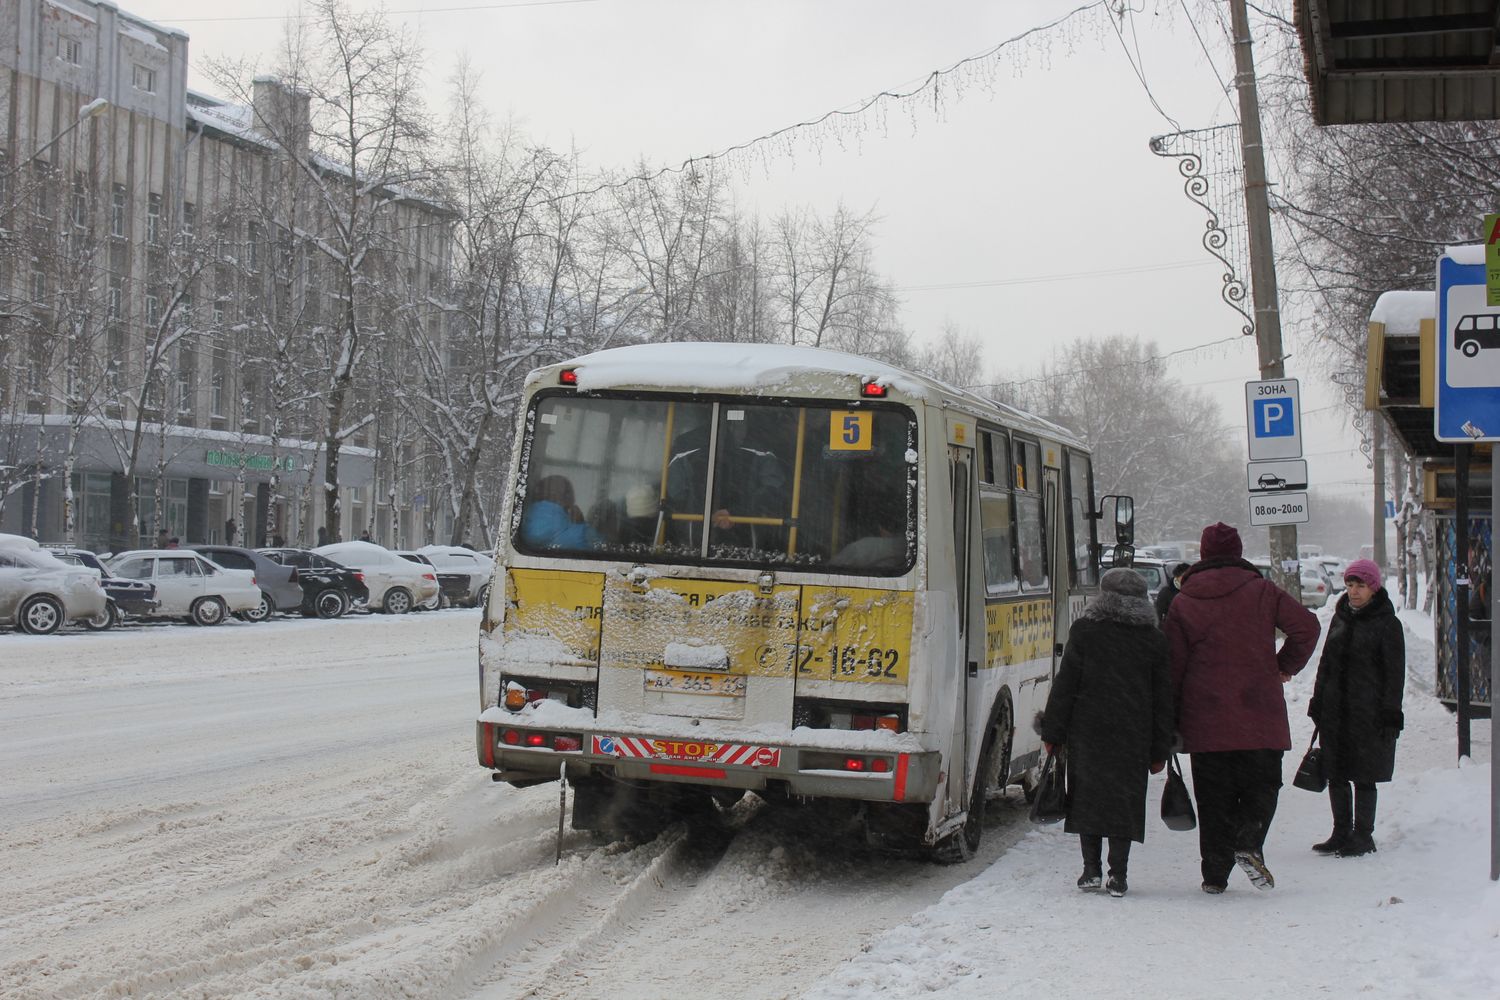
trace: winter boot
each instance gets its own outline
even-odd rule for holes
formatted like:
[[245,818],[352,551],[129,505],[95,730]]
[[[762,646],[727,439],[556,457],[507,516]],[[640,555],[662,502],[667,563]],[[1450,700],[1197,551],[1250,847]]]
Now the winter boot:
[[1125,875],[1122,873],[1116,874],[1111,872],[1105,884],[1105,889],[1111,897],[1118,898],[1123,897],[1127,891],[1127,883]]
[[1204,881],[1201,886],[1202,891],[1208,894],[1216,895],[1225,893],[1227,887],[1222,884],[1212,882]]
[[1275,884],[1274,877],[1265,862],[1262,851],[1258,849],[1245,849],[1235,851],[1235,861],[1257,889],[1268,890],[1274,888]]
[[1100,889],[1103,883],[1102,871],[1101,866],[1097,864],[1085,864],[1084,871],[1077,881],[1078,889],[1085,891],[1096,891]]
[[1356,830],[1351,833],[1345,844],[1337,850],[1337,856],[1342,858],[1357,857],[1375,853],[1377,849],[1371,832]]
[[1322,842],[1312,845],[1312,850],[1321,855],[1328,856],[1338,854],[1348,842],[1352,834],[1352,830],[1347,827],[1336,826],[1328,839]]

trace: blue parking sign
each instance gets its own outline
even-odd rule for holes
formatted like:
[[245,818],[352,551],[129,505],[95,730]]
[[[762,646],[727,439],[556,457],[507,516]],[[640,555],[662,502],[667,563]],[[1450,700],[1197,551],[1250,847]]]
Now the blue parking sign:
[[1298,380],[1284,378],[1246,383],[1247,436],[1249,457],[1252,462],[1300,458],[1302,452],[1300,418],[1300,394]]
[[1263,438],[1270,438],[1294,436],[1296,432],[1295,423],[1295,407],[1290,399],[1255,399],[1253,403],[1255,418],[1255,436]]

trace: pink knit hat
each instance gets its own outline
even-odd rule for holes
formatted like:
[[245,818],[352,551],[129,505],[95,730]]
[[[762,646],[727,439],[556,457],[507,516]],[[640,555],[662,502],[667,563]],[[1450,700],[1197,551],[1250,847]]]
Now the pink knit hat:
[[1355,579],[1367,585],[1373,590],[1379,590],[1383,587],[1382,574],[1376,563],[1369,559],[1359,559],[1350,563],[1344,571],[1343,575],[1346,581],[1350,579]]

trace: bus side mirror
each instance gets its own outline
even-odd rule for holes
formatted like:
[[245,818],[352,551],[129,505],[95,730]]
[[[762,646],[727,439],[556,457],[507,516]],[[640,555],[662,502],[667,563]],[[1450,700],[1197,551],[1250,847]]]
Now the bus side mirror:
[[1095,516],[1103,518],[1112,505],[1115,528],[1115,539],[1118,546],[1132,546],[1134,538],[1134,520],[1133,497],[1125,495],[1107,495],[1101,499],[1099,513]]

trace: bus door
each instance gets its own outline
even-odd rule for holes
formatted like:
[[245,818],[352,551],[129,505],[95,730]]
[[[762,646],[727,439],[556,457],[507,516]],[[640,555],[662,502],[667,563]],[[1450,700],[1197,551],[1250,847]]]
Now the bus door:
[[973,425],[951,423],[949,455],[952,492],[952,520],[954,547],[953,581],[957,620],[955,682],[953,689],[957,695],[948,768],[948,811],[951,815],[968,808],[968,775],[972,757],[979,753],[979,746],[969,747],[970,703],[983,706],[981,699],[969,697],[979,683],[985,631],[980,591],[972,583],[976,570],[972,558],[975,481],[973,448],[951,443],[956,440],[972,439]]
[[1061,494],[1061,470],[1049,465],[1043,471],[1044,507],[1044,529],[1047,535],[1052,593],[1052,669],[1045,678],[1037,680],[1037,711],[1044,711],[1052,680],[1055,676],[1069,625],[1069,553],[1067,549],[1067,535],[1059,509],[1058,500]]

